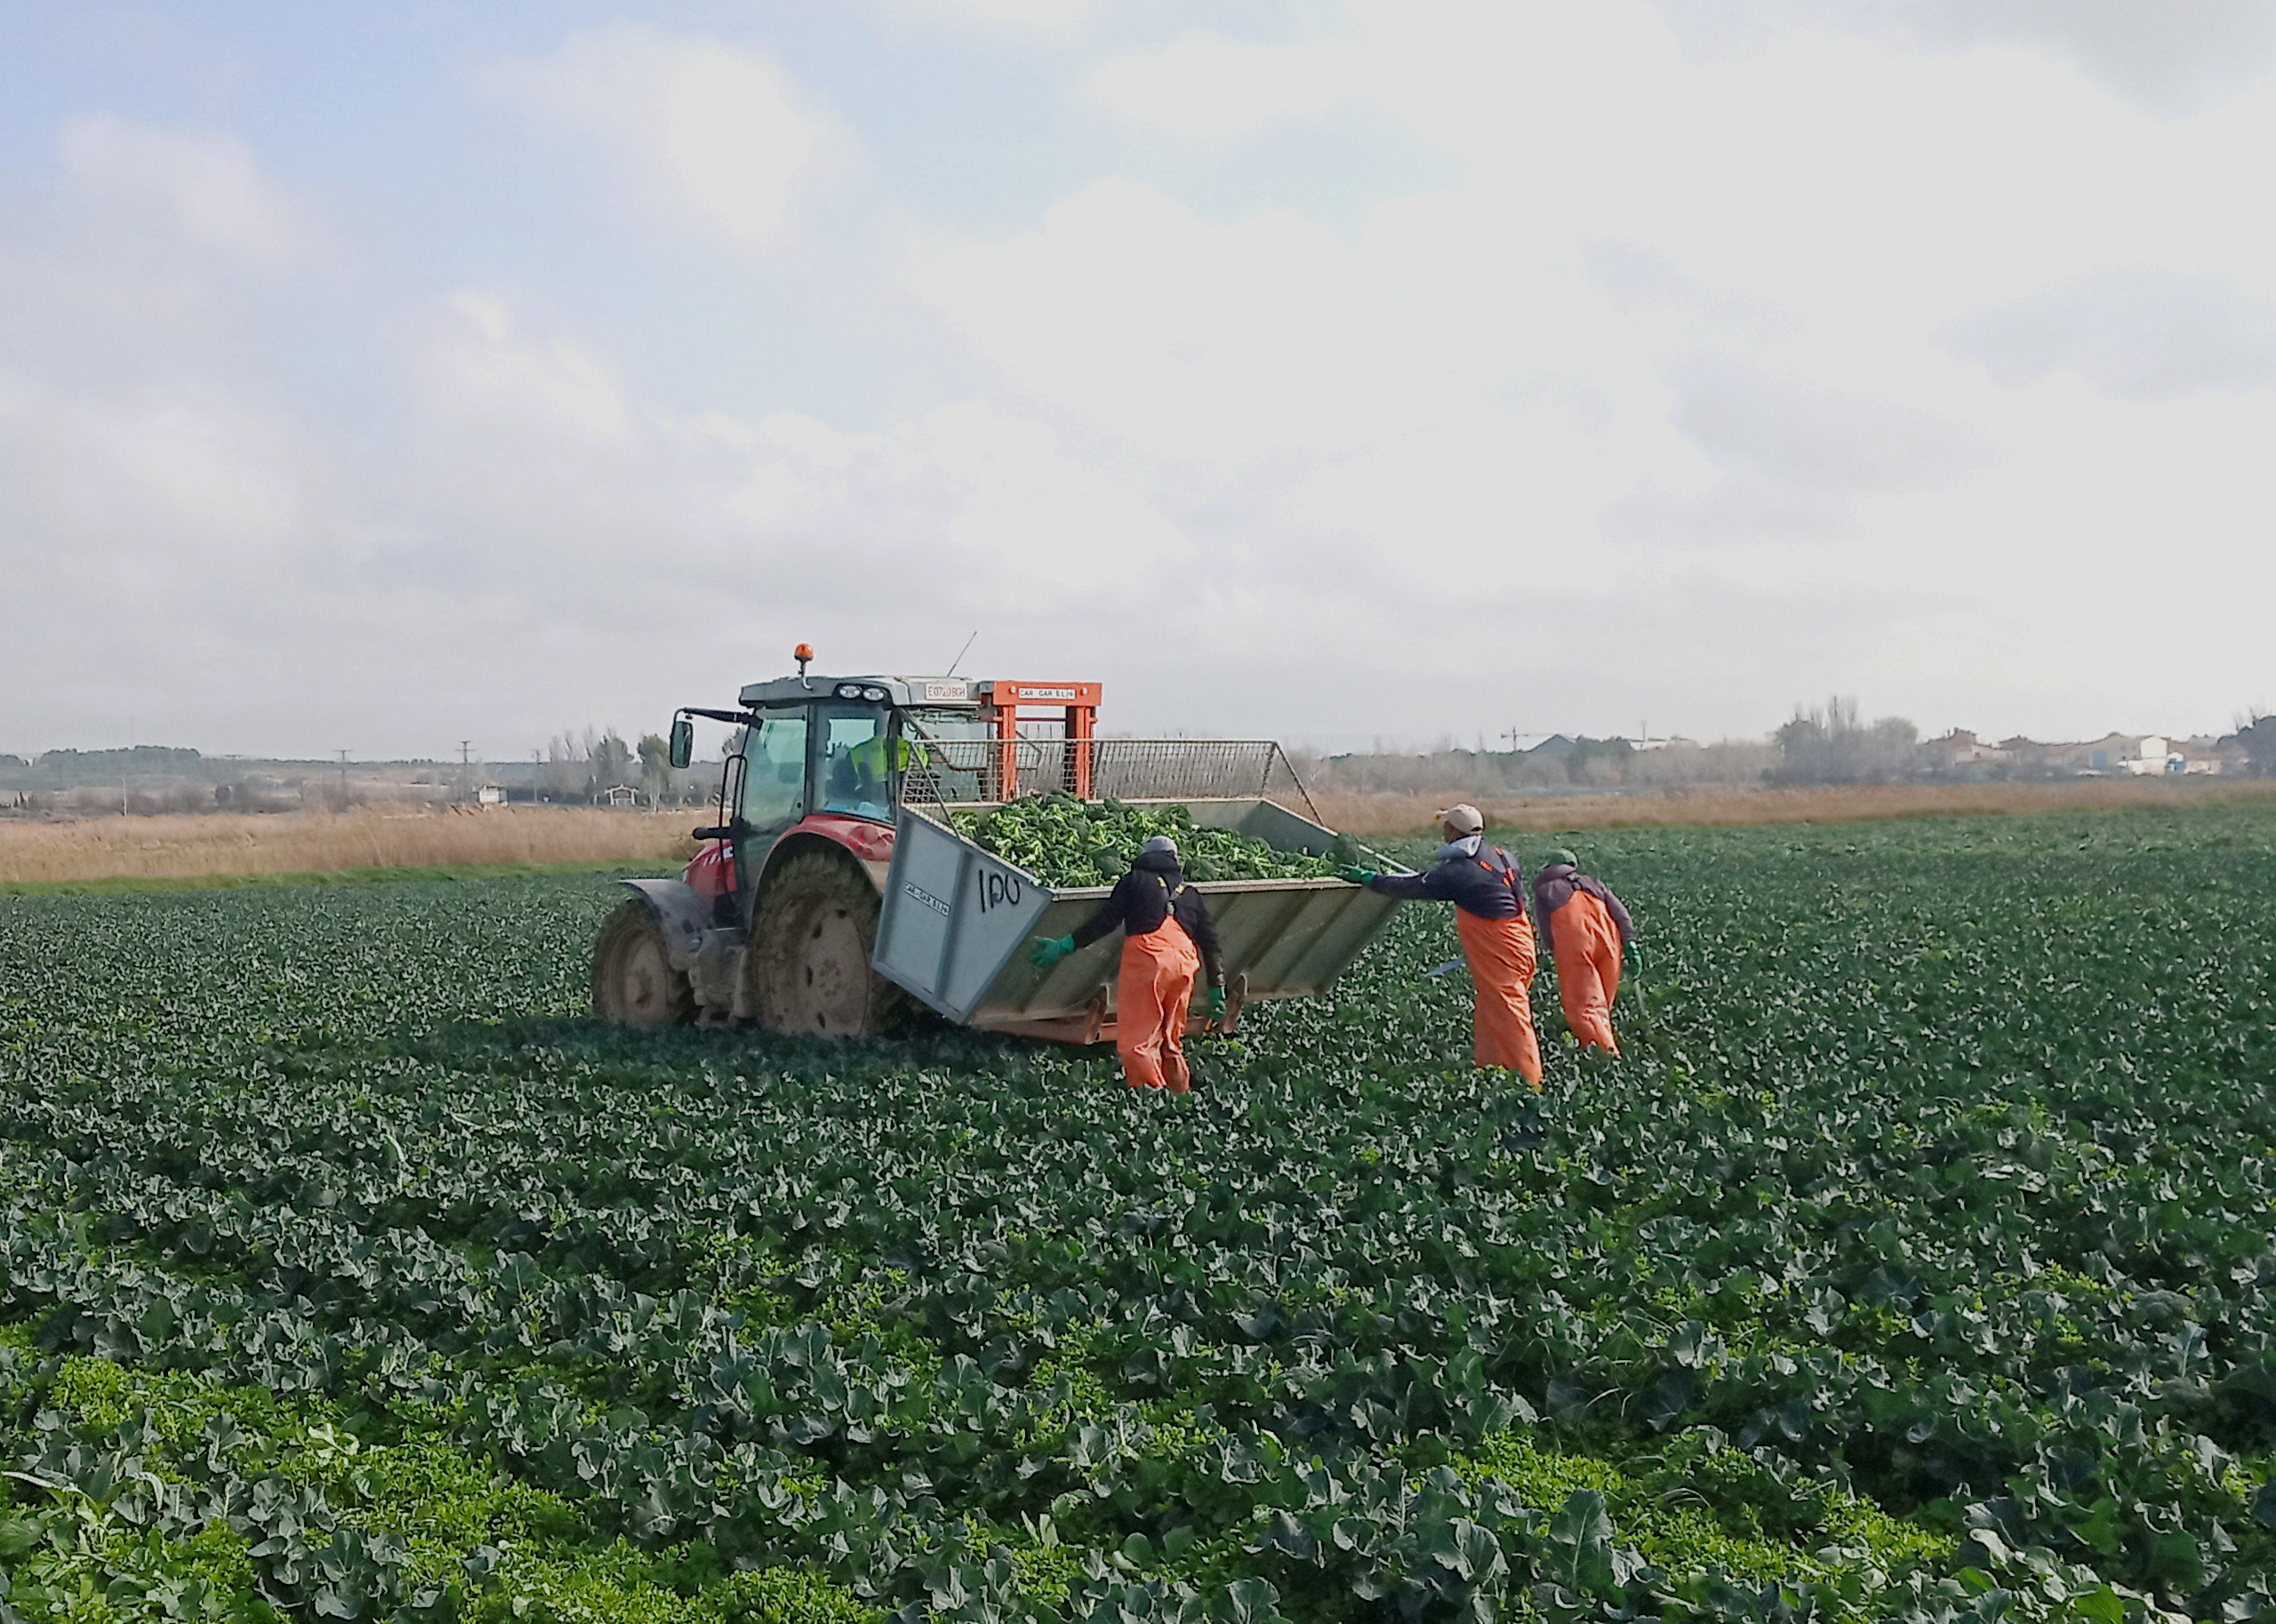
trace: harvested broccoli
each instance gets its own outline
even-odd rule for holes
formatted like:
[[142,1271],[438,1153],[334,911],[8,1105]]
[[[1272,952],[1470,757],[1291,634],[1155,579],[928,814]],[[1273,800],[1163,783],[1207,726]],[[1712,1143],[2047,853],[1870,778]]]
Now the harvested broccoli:
[[1060,791],[1013,801],[990,812],[954,812],[957,830],[985,849],[1057,889],[1111,884],[1128,869],[1145,839],[1166,835],[1177,843],[1183,876],[1192,881],[1332,877],[1335,860],[1276,850],[1260,839],[1227,830],[1198,828],[1184,806],[1136,807],[1111,799],[1085,802]]

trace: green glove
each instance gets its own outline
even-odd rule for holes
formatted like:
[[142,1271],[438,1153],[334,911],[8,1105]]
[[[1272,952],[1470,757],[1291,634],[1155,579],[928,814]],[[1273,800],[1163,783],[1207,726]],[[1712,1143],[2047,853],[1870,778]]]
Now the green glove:
[[1363,886],[1370,884],[1376,875],[1376,871],[1355,866],[1346,866],[1337,868],[1337,877],[1348,883]]
[[1076,943],[1071,936],[1038,940],[1031,947],[1029,956],[1031,963],[1038,968],[1048,969],[1076,951]]
[[1631,972],[1640,974],[1645,967],[1640,945],[1632,938],[1623,944],[1623,957]]
[[1208,1011],[1212,1019],[1223,1019],[1227,1011],[1227,993],[1222,986],[1210,988],[1208,995]]

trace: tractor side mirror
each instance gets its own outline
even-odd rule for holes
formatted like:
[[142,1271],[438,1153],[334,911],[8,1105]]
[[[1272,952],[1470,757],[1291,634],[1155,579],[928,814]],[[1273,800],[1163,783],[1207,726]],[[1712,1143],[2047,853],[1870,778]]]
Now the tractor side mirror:
[[669,732],[668,759],[674,769],[686,769],[693,759],[693,732],[692,718],[683,716],[674,717]]

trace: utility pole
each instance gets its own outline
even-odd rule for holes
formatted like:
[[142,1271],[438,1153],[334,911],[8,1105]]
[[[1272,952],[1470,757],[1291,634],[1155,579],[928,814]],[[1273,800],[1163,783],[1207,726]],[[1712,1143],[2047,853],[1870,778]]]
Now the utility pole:
[[470,766],[470,740],[462,740],[461,743],[461,771],[459,790],[461,798],[469,798],[472,794]]

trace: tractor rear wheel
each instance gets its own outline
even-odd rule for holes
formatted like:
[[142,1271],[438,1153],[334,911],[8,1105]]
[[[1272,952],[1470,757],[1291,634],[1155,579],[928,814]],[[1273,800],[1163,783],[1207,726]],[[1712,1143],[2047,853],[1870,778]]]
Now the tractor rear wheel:
[[787,858],[767,880],[754,916],[746,959],[751,1004],[762,1027],[776,1033],[839,1037],[864,1037],[878,1035],[903,1003],[900,990],[870,967],[881,902],[875,885],[850,860],[826,852],[807,852]]
[[642,1028],[687,1022],[695,1015],[695,1000],[688,976],[670,965],[662,934],[647,903],[636,896],[625,901],[604,923],[594,947],[590,988],[593,1011],[601,1019]]

